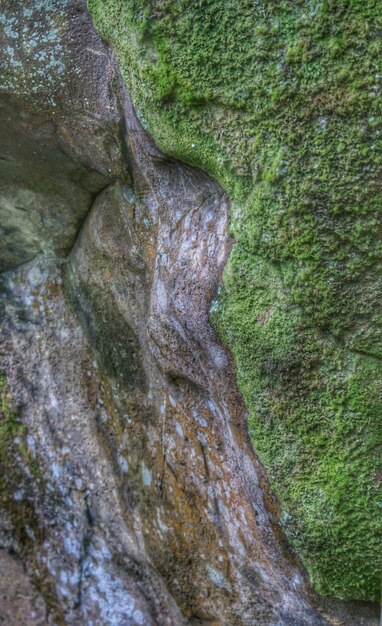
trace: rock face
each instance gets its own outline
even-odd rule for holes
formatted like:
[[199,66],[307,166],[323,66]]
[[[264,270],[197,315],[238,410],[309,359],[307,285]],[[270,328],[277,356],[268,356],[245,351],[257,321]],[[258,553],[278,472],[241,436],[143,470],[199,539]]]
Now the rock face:
[[231,199],[230,230],[236,240],[224,273],[223,287],[213,307],[212,322],[234,359],[238,385],[247,407],[250,436],[281,504],[283,529],[306,566],[312,583],[319,593],[338,598],[379,601],[381,581],[381,489],[382,431],[379,417],[382,412],[381,238],[382,116],[382,14],[374,0],[347,3],[305,0],[289,3],[269,0],[206,0],[191,3],[186,0],[123,2],[116,0],[89,0],[88,5],[97,29],[114,50],[137,112],[163,153],[206,170],[221,183]]
[[2,51],[1,71],[2,79],[1,87],[0,172],[0,215],[2,234],[0,249],[0,269],[4,271],[29,260],[41,251],[56,254],[67,254],[74,242],[79,228],[91,205],[94,197],[114,177],[126,171],[120,149],[118,120],[110,96],[109,68],[101,42],[89,25],[89,17],[83,12],[83,3],[61,1],[25,3],[18,8],[12,0],[2,3],[0,18],[0,43]]
[[231,358],[208,321],[231,245],[227,230],[229,199],[218,184],[201,171],[166,157],[159,151],[138,120],[112,56],[95,33],[83,2],[25,2],[21,8],[7,1],[0,15],[7,68],[1,105],[5,122],[1,128],[2,161],[1,184],[2,267],[0,381],[0,488],[0,622],[11,626],[51,624],[96,626],[214,624],[223,626],[344,624],[377,624],[374,608],[324,603],[310,591],[302,568],[279,530],[279,509],[247,436],[246,410],[237,387]]

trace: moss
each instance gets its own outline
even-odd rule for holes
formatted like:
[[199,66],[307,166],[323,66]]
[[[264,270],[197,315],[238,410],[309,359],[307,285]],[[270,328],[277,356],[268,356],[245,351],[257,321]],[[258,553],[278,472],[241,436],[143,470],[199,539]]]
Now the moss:
[[[24,564],[28,562],[32,582],[42,594],[51,608],[51,613],[56,623],[64,623],[56,593],[52,585],[50,574],[45,566],[36,556],[36,545],[41,547],[46,539],[44,531],[40,524],[39,511],[48,511],[52,509],[52,503],[46,501],[47,494],[40,468],[29,452],[25,439],[26,430],[19,417],[17,408],[13,406],[12,398],[7,383],[6,375],[0,371],[0,507],[2,514],[2,531],[11,537],[12,548]],[[21,499],[15,498],[15,494],[22,495]],[[7,539],[5,543],[9,545]]]
[[5,374],[0,374],[0,454],[3,458],[7,453],[7,448],[12,442],[13,438],[24,432],[24,426],[18,419],[15,413],[11,410],[8,390],[6,378]]
[[[16,411],[11,408],[11,399],[5,374],[0,373],[0,465],[9,470],[15,463],[19,454],[33,476],[40,482],[42,478],[41,472],[36,461],[31,455],[26,443],[26,430],[24,425],[18,416]],[[3,479],[6,483],[6,472],[4,470]],[[18,442],[16,446],[15,442],[16,437]],[[0,478],[0,485],[2,483]]]
[[249,410],[249,422],[254,447],[264,461],[284,511],[283,523],[288,536],[301,555],[317,590],[334,597],[378,600],[380,583],[380,492],[382,349],[380,298],[381,287],[382,125],[382,15],[377,0],[280,0],[260,1],[180,0],[88,0],[97,29],[115,48],[125,80],[141,117],[164,152],[202,167],[219,179],[232,198],[231,230],[237,240],[225,273],[225,285],[214,308],[213,321],[234,355],[239,383]]
[[[35,494],[35,486],[42,481],[40,471],[35,461],[31,456],[25,441],[25,428],[18,416],[17,411],[13,408],[5,374],[0,372],[0,505],[2,510],[11,522],[15,539],[21,545],[26,546],[30,545],[30,538],[28,529],[32,529],[38,536],[38,529],[33,508],[29,499],[32,493]],[[20,501],[15,500],[15,495],[19,490],[28,493],[28,498],[24,498]]]

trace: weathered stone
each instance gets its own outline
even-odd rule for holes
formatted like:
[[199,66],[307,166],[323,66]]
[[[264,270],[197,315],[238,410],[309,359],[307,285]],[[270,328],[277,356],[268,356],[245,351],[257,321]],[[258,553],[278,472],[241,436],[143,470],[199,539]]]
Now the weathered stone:
[[379,602],[381,589],[382,485],[381,479],[382,437],[380,417],[382,413],[381,236],[382,197],[380,191],[382,176],[382,13],[376,0],[329,1],[225,0],[173,0],[126,2],[119,0],[87,0],[96,28],[114,51],[139,118],[164,154],[204,169],[221,183],[232,203],[230,230],[236,240],[225,269],[223,286],[214,303],[211,320],[234,359],[238,383],[248,410],[248,426],[255,450],[263,462],[280,502],[284,532],[304,563],[316,591],[330,597]]
[[[102,626],[212,624],[224,626],[349,624],[376,625],[374,607],[323,604],[309,589],[302,566],[293,555],[278,526],[279,509],[247,436],[246,410],[236,385],[231,359],[209,323],[209,313],[231,245],[227,230],[229,199],[218,184],[201,171],[167,158],[158,150],[137,119],[112,56],[94,32],[82,1],[34,1],[14,8],[14,2],[6,2],[1,14],[7,67],[3,107],[8,119],[2,130],[4,150],[2,226],[5,230],[3,264],[10,270],[3,274],[1,299],[0,522],[0,592],[5,599],[0,607],[0,623],[15,626],[22,623]],[[39,82],[40,56],[21,46],[13,54],[8,51],[9,41],[24,37],[20,28],[25,26],[30,48],[45,52],[50,61],[43,90]],[[16,595],[13,613],[10,594]],[[51,35],[43,33],[50,23]]]
[[1,608],[0,623],[5,625],[10,624],[17,626],[43,626],[48,623],[46,606],[42,597],[33,587],[28,577],[23,570],[23,565],[9,554],[6,550],[0,549],[0,604]]
[[121,153],[119,117],[109,86],[110,61],[101,42],[90,26],[90,20],[83,3],[62,1],[17,3],[7,0],[2,5],[0,15],[1,81],[0,88],[0,220],[1,225],[0,270],[10,269],[28,260],[41,251],[66,254],[73,244],[80,226],[90,207],[94,196],[117,175],[124,178],[126,170]]

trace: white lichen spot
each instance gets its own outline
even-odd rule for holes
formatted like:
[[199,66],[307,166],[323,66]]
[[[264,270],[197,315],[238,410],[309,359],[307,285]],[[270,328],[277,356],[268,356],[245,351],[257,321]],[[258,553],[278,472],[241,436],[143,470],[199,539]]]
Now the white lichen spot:
[[205,447],[207,446],[207,440],[204,434],[202,433],[198,433],[197,437],[199,442]]
[[59,464],[54,462],[54,463],[51,464],[51,470],[53,477],[57,480],[59,479],[61,474],[60,468]]
[[68,575],[66,571],[62,570],[60,573],[60,579],[63,584],[67,584],[68,580]]
[[105,409],[102,408],[101,412],[100,410],[100,419],[102,423],[106,423],[108,421],[109,417]]
[[168,396],[169,398],[170,404],[174,407],[176,407],[176,403],[177,404],[175,399],[170,395]]
[[157,511],[157,515],[158,525],[162,533],[166,533],[168,530],[168,526],[162,521],[161,516],[160,508],[158,508]]
[[74,481],[75,487],[76,489],[80,491],[84,489],[84,484],[81,478],[77,477],[76,477]]
[[167,308],[167,294],[165,285],[162,281],[158,281],[156,285],[156,302],[158,306],[159,309],[163,312],[165,312]]
[[28,434],[26,438],[27,444],[29,450],[33,455],[35,452],[35,439],[32,435]]
[[230,584],[224,575],[220,570],[209,564],[206,567],[209,577],[212,583],[219,588],[226,589],[227,591],[231,591],[231,586]]
[[150,487],[150,486],[152,482],[152,472],[145,464],[143,460],[141,463],[141,472],[143,483],[146,487]]
[[93,614],[94,606],[98,607],[100,619],[99,623],[112,625],[113,624],[130,624],[139,623],[133,614],[137,613],[138,620],[140,619],[139,612],[135,606],[136,600],[126,587],[123,580],[116,576],[110,560],[105,561],[105,543],[102,538],[98,537],[97,542],[101,549],[93,544],[89,546],[88,556],[85,563],[85,570],[86,576],[90,583],[88,587],[83,591],[84,611],[87,619],[91,615],[87,615],[88,610]]
[[178,422],[176,422],[175,427],[175,429],[180,438],[184,438],[184,432],[182,427],[180,423]]
[[144,617],[141,611],[137,610],[135,610],[132,616],[136,624],[140,625],[140,626],[144,624]]
[[207,427],[207,421],[203,418],[201,416],[195,409],[193,412],[193,416],[194,416],[201,426],[206,427]]
[[121,455],[119,455],[118,458],[118,464],[121,472],[124,473],[128,473],[129,467],[129,465],[126,459]]
[[225,368],[227,365],[227,357],[225,352],[224,349],[219,346],[210,346],[209,351],[210,355],[216,367],[220,369]]

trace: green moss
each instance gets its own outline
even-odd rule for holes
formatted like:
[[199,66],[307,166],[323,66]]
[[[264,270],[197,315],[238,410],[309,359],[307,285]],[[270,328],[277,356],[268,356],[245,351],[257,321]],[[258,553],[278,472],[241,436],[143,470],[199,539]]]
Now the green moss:
[[9,402],[9,394],[7,386],[6,376],[4,374],[0,374],[0,453],[1,457],[5,457],[7,453],[7,447],[11,444],[14,437],[23,433],[24,427],[10,407]]
[[379,599],[380,580],[381,492],[381,433],[382,341],[380,298],[381,289],[382,127],[382,16],[378,0],[242,0],[160,0],[88,0],[97,29],[113,46],[140,116],[164,152],[202,167],[219,179],[232,198],[231,230],[237,240],[225,273],[225,286],[214,309],[213,321],[233,353],[240,387],[250,412],[249,422],[254,447],[264,461],[284,511],[282,519],[288,536],[301,555],[317,590],[340,598]]
[[[15,479],[15,470],[14,466],[19,453],[34,478],[41,482],[42,475],[37,462],[31,455],[26,442],[26,430],[24,425],[18,417],[17,412],[13,410],[10,405],[10,395],[5,374],[0,374],[0,465],[5,469],[2,473],[3,483],[0,478],[0,485],[7,483],[6,476],[9,469]],[[18,443],[16,447],[14,438],[18,438]],[[18,468],[17,473],[20,473]]]
[[36,530],[36,537],[38,532],[34,511],[30,501],[24,498],[21,502],[14,499],[14,493],[21,489],[35,495],[37,485],[42,484],[42,477],[40,469],[36,461],[31,455],[26,442],[26,429],[18,416],[18,412],[12,406],[12,402],[5,374],[0,372],[0,506],[7,514],[12,523],[15,535],[21,543],[26,545],[31,541],[27,531],[28,527]]

